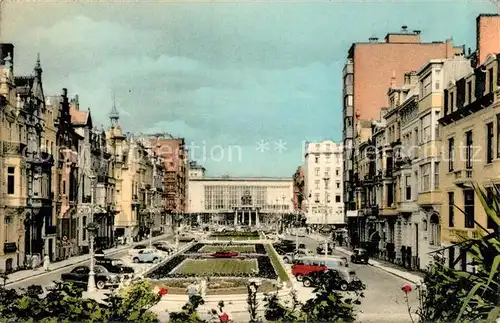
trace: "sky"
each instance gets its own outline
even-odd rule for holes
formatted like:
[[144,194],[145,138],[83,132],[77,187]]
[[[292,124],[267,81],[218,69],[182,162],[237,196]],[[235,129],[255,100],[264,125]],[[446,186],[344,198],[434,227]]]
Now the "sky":
[[114,94],[122,128],[129,133],[148,133],[165,132],[185,139],[192,159],[205,166],[208,175],[253,176],[291,176],[303,162],[304,142],[328,139],[340,142],[342,138],[342,71],[348,49],[353,42],[364,41],[373,36],[383,39],[387,32],[399,32],[403,24],[410,30],[422,30],[423,41],[441,41],[452,37],[455,44],[475,48],[475,18],[480,13],[492,13],[495,8],[489,1],[444,1],[440,0],[416,1],[223,1],[185,1],[101,2],[67,1],[7,2],[3,4],[1,41],[15,44],[14,62],[16,75],[31,74],[39,52],[43,71],[43,83],[46,95],[57,95],[66,87],[71,97],[78,93],[81,109],[90,108],[94,123],[109,126],[108,114],[111,108]]

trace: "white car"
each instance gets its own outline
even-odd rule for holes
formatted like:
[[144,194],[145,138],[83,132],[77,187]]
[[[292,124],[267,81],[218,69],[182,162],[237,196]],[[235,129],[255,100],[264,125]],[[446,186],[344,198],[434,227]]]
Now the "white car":
[[131,256],[135,255],[140,251],[146,249],[148,249],[149,248],[145,245],[137,245],[135,246],[131,249],[128,251],[129,256]]

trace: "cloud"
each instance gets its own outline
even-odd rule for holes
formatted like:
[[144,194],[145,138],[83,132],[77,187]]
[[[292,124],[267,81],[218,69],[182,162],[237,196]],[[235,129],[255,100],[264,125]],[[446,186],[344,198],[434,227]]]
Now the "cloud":
[[[4,4],[4,39],[11,39],[16,45],[15,58],[16,74],[31,74],[37,51],[41,53],[46,94],[57,94],[64,86],[73,94],[79,94],[81,105],[91,107],[94,122],[108,124],[107,116],[112,104],[112,92],[116,93],[116,100],[124,130],[131,132],[150,132],[165,131],[185,138],[207,148],[237,146],[241,148],[242,158],[238,161],[205,157],[205,167],[213,174],[228,173],[232,175],[273,175],[290,176],[301,161],[303,141],[330,138],[340,141],[342,122],[341,73],[348,47],[354,41],[365,40],[374,33],[381,33],[400,28],[400,16],[405,16],[404,24],[426,26],[422,36],[437,40],[454,35],[457,42],[474,41],[474,23],[472,14],[481,11],[485,4],[401,3],[287,3],[195,4],[177,3],[105,4],[9,4]],[[263,139],[272,141],[281,140],[288,142],[287,150],[280,153],[272,150],[256,153],[256,142]],[[441,12],[447,12],[453,21],[442,17]]]

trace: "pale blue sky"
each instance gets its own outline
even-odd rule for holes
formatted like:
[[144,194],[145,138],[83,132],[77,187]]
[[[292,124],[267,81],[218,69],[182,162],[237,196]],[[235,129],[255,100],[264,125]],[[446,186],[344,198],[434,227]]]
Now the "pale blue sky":
[[[185,137],[188,144],[196,146],[193,157],[204,164],[210,175],[291,176],[298,165],[302,164],[303,142],[328,138],[341,141],[342,124],[341,73],[347,50],[353,41],[366,41],[372,34],[382,39],[388,31],[399,31],[402,25],[421,30],[423,41],[435,41],[453,37],[455,44],[475,48],[475,17],[482,12],[492,12],[494,6],[487,1],[434,1],[349,2],[331,1],[233,3],[177,3],[107,4],[5,3],[3,14],[3,42],[12,42],[16,45],[15,66],[17,73],[30,73],[39,51],[44,69],[44,84],[47,94],[59,94],[62,87],[67,87],[71,95],[78,94],[83,107],[91,107],[94,121],[108,125],[107,114],[111,106],[112,92],[115,91],[122,124],[126,131],[135,132],[165,131],[177,136]],[[259,140],[269,141],[269,150],[259,152],[256,148]],[[280,139],[286,151],[275,150]]]

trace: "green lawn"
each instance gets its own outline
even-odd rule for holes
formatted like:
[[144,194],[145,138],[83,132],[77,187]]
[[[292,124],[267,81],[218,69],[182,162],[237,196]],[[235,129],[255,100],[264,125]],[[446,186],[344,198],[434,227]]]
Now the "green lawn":
[[257,270],[257,261],[254,259],[247,259],[243,260],[239,259],[207,259],[199,260],[189,259],[184,261],[180,267],[176,271],[176,273],[201,275],[220,274],[245,273],[251,273],[252,269]]
[[266,244],[265,247],[266,250],[269,258],[270,258],[272,264],[276,270],[281,281],[285,283],[289,283],[290,279],[285,268],[281,265],[279,258],[280,257],[277,253],[274,248],[271,244]]
[[255,253],[255,247],[252,245],[230,245],[226,246],[216,245],[204,245],[198,252],[204,253],[208,253],[220,251],[235,251],[241,253]]

